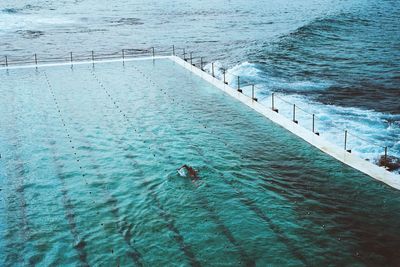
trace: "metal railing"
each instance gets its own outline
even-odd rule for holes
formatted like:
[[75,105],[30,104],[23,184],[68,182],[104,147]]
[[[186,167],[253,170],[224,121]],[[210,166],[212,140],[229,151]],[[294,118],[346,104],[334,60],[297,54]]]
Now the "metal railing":
[[[323,120],[316,114],[308,111],[296,103],[293,103],[285,99],[283,95],[278,92],[271,92],[269,97],[265,97],[263,103],[271,103],[267,107],[291,120],[295,123],[309,130],[317,136],[327,135],[331,136],[336,134],[343,142],[335,145],[342,146],[346,153],[352,153],[358,149],[366,145],[374,147],[374,151],[381,151],[370,154],[379,154],[378,158],[369,157],[364,159],[387,168],[389,156],[387,146],[383,146],[371,140],[361,137],[350,130],[337,126],[333,121]],[[260,101],[255,95],[256,90],[262,91],[262,88],[257,87],[255,84],[244,81],[240,76],[230,72],[227,68],[223,68],[217,69],[222,73],[220,77],[216,77],[216,67],[214,62],[207,63],[204,57],[193,57],[193,53],[183,49],[182,58],[193,65],[198,66],[201,70],[206,71],[203,66],[210,64],[209,74],[215,78],[220,80],[228,85],[227,75],[229,75],[231,80],[230,84],[232,88],[249,97],[254,101]],[[195,59],[199,59],[200,62],[193,63]]]
[[[33,65],[57,63],[70,63],[72,67],[75,62],[79,62],[90,61],[94,63],[99,60],[116,59],[125,59],[148,56],[150,57],[171,55],[180,57],[187,62],[195,66],[199,67],[202,71],[206,71],[204,67],[208,64],[211,64],[210,75],[217,79],[220,78],[224,83],[228,85],[227,74],[236,82],[231,83],[231,87],[236,88],[237,91],[246,95],[254,101],[259,101],[255,94],[255,90],[263,90],[254,84],[246,82],[239,76],[232,73],[225,68],[220,68],[221,73],[221,77],[216,76],[215,66],[214,62],[207,62],[203,56],[193,56],[193,52],[183,48],[173,46],[169,48],[156,47],[134,48],[124,48],[119,51],[101,52],[92,50],[75,53],[73,52],[55,57],[42,56],[35,53],[31,56],[23,56],[21,57],[8,55],[3,57],[3,62],[0,61],[0,67],[8,67],[22,65]],[[339,127],[332,121],[323,120],[316,114],[310,112],[298,105],[287,100],[277,92],[271,92],[269,101],[265,98],[265,102],[270,104],[269,108],[278,113],[290,119],[295,123],[311,131],[316,135],[323,135],[326,133],[340,135],[343,142],[343,148],[347,153],[351,153],[356,147],[360,147],[364,144],[372,145],[381,151],[379,159],[375,160],[375,164],[381,162],[381,165],[387,166],[388,160],[388,147],[379,145],[372,141],[359,136],[348,130]],[[325,129],[330,128],[323,132],[317,127],[323,124]],[[370,162],[375,159],[369,158]]]
[[0,57],[0,67],[8,67],[26,65],[38,65],[42,64],[63,63],[70,63],[72,64],[76,62],[93,61],[93,62],[101,60],[114,59],[122,59],[122,60],[131,58],[149,56],[154,56],[152,57],[163,55],[171,55],[171,49],[166,49],[154,47],[147,47],[143,48],[125,48],[118,51],[101,51],[101,52],[92,50],[88,51],[78,52],[71,52],[57,56],[40,55],[35,53],[30,56],[15,56],[7,55],[3,56],[3,61]]

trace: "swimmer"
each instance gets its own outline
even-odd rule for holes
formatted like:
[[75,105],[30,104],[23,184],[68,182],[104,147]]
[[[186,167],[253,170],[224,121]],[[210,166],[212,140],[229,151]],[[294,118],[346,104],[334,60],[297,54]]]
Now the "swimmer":
[[[183,165],[177,169],[179,174],[182,176],[187,176],[191,177],[193,181],[195,181],[199,179],[197,170],[196,170],[189,166],[185,164]],[[182,171],[182,170],[186,170],[187,173],[183,172]]]

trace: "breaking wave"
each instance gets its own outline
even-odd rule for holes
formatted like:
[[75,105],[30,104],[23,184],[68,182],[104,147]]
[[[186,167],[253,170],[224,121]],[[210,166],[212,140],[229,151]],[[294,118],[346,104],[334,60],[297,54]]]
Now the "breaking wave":
[[[226,73],[226,79],[233,87],[237,87],[237,80],[236,76],[240,76],[241,86],[245,94],[251,95],[251,84],[255,84],[256,88],[255,92],[260,102],[267,106],[271,106],[271,96],[272,92],[276,92],[275,107],[279,109],[279,113],[289,118],[293,117],[293,103],[297,106],[296,118],[303,127],[312,130],[312,114],[315,114],[315,131],[318,131],[326,139],[339,146],[343,146],[344,142],[344,130],[348,130],[348,148],[352,149],[353,153],[357,153],[361,157],[373,162],[377,162],[384,152],[384,147],[388,147],[389,154],[400,158],[400,115],[390,114],[369,109],[363,109],[355,107],[345,107],[331,104],[331,105],[324,104],[314,99],[313,95],[307,96],[299,92],[319,90],[327,90],[333,83],[329,81],[286,81],[279,77],[274,77],[265,72],[260,64],[245,62],[229,68]],[[214,73],[219,79],[223,79],[223,68],[221,62],[214,62]],[[205,69],[211,73],[211,64],[206,64]]]

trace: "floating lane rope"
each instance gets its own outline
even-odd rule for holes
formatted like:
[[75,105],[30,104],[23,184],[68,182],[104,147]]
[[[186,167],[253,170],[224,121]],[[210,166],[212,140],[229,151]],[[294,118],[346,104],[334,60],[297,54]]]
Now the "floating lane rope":
[[[225,226],[221,219],[218,215],[216,211],[211,207],[206,197],[206,196],[198,194],[200,203],[205,210],[209,213],[209,217],[214,221],[220,231],[235,248],[238,252],[243,260],[244,266],[255,266],[255,261],[249,256],[245,250],[241,245],[234,237],[232,233],[227,226]],[[176,101],[174,97],[169,94],[167,89],[159,89],[164,92],[164,95],[177,105],[185,101]],[[148,82],[156,88],[157,86],[155,82],[148,76],[143,72],[134,66],[133,67],[145,77]],[[190,139],[192,146],[197,147]],[[172,125],[173,123],[172,121],[167,125]],[[210,185],[206,184],[207,188]]]
[[[65,181],[65,177],[62,173],[62,165],[60,164],[58,158],[54,155],[56,154],[55,147],[56,142],[50,142],[53,154],[53,159],[56,163],[57,176],[61,183],[62,187],[63,205],[66,213],[66,217],[75,243],[73,248],[77,251],[80,262],[84,266],[89,266],[87,258],[88,256],[85,249],[87,243],[80,235],[77,229],[73,203],[70,198]],[[68,138],[71,148],[75,151],[74,154],[75,159],[80,170],[82,170],[82,167],[76,153],[76,148],[72,143],[72,139],[69,131],[66,126],[65,120],[61,112],[61,109],[53,89],[46,72],[44,70],[43,72],[48,88],[53,100],[58,113],[65,132]],[[85,177],[85,173],[81,173],[82,177],[85,181],[86,186],[88,184]]]
[[[100,166],[96,164],[92,157],[88,157],[92,165],[99,182],[105,194],[107,206],[112,206],[110,210],[115,219],[116,225],[116,230],[123,238],[125,242],[129,249],[129,251],[127,251],[127,255],[132,259],[136,266],[143,266],[141,253],[132,245],[131,239],[132,233],[131,233],[133,225],[127,221],[124,217],[120,216],[118,206],[119,206],[117,198],[113,196],[103,179],[105,176],[104,174],[100,173],[99,168]],[[94,145],[89,142],[82,132],[78,130],[79,125],[75,121],[74,126],[75,132],[80,133],[80,139],[84,142],[85,146],[90,147]]]
[[87,254],[85,250],[86,245],[86,241],[82,238],[81,238],[77,228],[76,220],[74,210],[74,205],[70,197],[69,198],[69,194],[65,180],[65,176],[63,173],[63,167],[59,160],[57,156],[57,152],[55,148],[56,142],[53,140],[49,142],[52,153],[52,158],[55,164],[56,172],[58,178],[61,184],[62,201],[64,208],[69,227],[75,243],[74,248],[78,253],[79,259],[83,266],[89,266],[87,258]]
[[[224,234],[228,241],[234,246],[241,256],[246,266],[254,266],[255,264],[254,260],[249,256],[234,237],[230,230],[222,223],[222,221],[213,209],[209,205],[208,201],[204,196],[200,196],[201,201],[200,202],[203,208],[207,211],[222,234]],[[138,69],[134,67],[137,72],[141,74],[150,82],[151,82],[147,76]],[[160,204],[158,199],[155,199],[155,194],[156,193],[152,192],[151,197],[156,203]],[[189,251],[184,252],[189,258],[193,257]],[[177,229],[171,227],[170,230],[176,233]],[[170,218],[165,216],[164,217],[164,212],[160,214],[166,219]],[[144,176],[144,172],[142,175]]]
[[[183,253],[188,259],[191,266],[201,266],[200,262],[196,258],[195,254],[193,253],[190,245],[185,242],[184,238],[175,225],[171,215],[170,216],[159,200],[156,194],[152,190],[148,189],[147,195],[152,198],[157,207],[159,211],[159,215],[165,222],[167,227],[170,231],[174,233],[174,239],[179,245]],[[123,112],[120,106],[114,97],[110,93],[98,78],[93,69],[92,70],[92,76],[99,84],[114,105],[118,111],[124,118],[129,127],[133,127],[131,121],[124,111]],[[145,178],[145,175],[137,161],[130,157],[132,162],[134,163],[134,167],[139,171],[141,176]],[[156,157],[157,152],[154,152],[152,156]],[[139,131],[134,127],[135,132]],[[140,138],[143,135],[138,134]],[[147,183],[147,181],[144,181],[143,184]]]
[[[286,236],[284,232],[278,225],[274,224],[272,220],[259,208],[254,204],[255,202],[246,197],[244,193],[240,190],[220,172],[217,172],[220,177],[236,192],[237,199],[243,204],[251,210],[261,219],[265,222],[268,226],[276,235],[281,242],[284,243],[297,259],[301,261],[304,265],[309,265],[307,260],[300,251],[300,248],[293,244],[290,239]],[[200,147],[193,145],[194,148],[207,164],[211,165],[213,163],[209,160],[208,160],[203,151]],[[175,136],[184,136],[187,142],[194,144],[193,140],[186,136],[181,134]],[[148,77],[148,79],[153,86],[157,87],[156,83],[152,79],[142,72],[143,75]],[[178,105],[185,102],[176,102],[172,97],[165,93],[166,96],[172,99]],[[204,129],[208,126],[203,125]],[[167,91],[167,89],[164,90]]]

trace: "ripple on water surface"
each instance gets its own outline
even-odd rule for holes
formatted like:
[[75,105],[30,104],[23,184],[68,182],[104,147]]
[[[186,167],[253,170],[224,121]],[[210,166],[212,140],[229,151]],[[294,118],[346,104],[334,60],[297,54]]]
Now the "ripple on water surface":
[[[159,265],[285,265],[364,264],[395,265],[398,253],[399,199],[396,191],[332,159],[214,88],[168,60],[154,60],[103,64],[31,69],[12,69],[1,72],[3,97],[0,106],[1,117],[0,142],[1,151],[0,208],[0,259],[5,265],[20,264]],[[200,180],[196,181],[181,177],[176,171],[184,163],[199,170]]]

